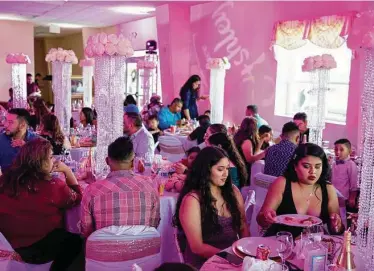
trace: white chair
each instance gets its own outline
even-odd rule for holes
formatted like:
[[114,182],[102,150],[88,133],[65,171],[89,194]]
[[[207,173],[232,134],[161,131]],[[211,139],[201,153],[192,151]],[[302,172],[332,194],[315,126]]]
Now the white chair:
[[250,227],[252,223],[252,218],[255,205],[256,202],[255,197],[255,191],[250,189],[250,187],[248,186],[246,186],[241,189],[241,193],[243,197],[244,201],[244,207],[246,219],[246,222],[249,228],[251,228]]
[[[252,221],[256,222],[257,215],[259,212],[261,208],[266,197],[267,192],[270,185],[277,177],[261,173],[257,173],[254,178],[254,182],[255,198],[255,205],[252,218]],[[250,229],[252,236],[258,236],[260,235],[259,228],[257,222],[255,223],[251,223]]]
[[132,270],[133,264],[136,264],[145,271],[149,270],[153,270],[161,264],[161,255],[160,250],[161,240],[160,235],[155,228],[146,226],[111,226],[96,231],[88,237],[86,245],[86,271],[103,271],[101,270],[115,271]]
[[0,270],[3,271],[47,271],[49,270],[52,263],[52,262],[47,263],[38,265],[30,264],[23,262],[19,254],[16,252],[14,250],[4,236],[0,233]]
[[264,168],[265,164],[264,160],[259,160],[255,162],[254,162],[251,167],[251,172],[250,181],[251,181],[250,185],[251,189],[254,189],[254,185],[255,179],[256,174],[265,172],[264,171]]
[[182,142],[177,138],[173,136],[160,136],[158,139],[160,150],[160,154],[164,157],[166,157],[169,161],[173,162],[177,162],[184,158],[185,156],[185,150],[184,150]]

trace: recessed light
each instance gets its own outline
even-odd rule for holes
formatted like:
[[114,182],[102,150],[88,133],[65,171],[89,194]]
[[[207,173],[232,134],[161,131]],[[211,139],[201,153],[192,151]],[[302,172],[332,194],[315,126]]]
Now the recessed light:
[[121,7],[114,7],[110,8],[110,10],[121,13],[128,14],[140,14],[138,15],[147,14],[155,11],[155,7],[141,7],[127,6],[123,6]]
[[61,28],[82,28],[86,26],[82,25],[75,24],[65,23],[53,23],[50,25],[54,25],[57,26]]

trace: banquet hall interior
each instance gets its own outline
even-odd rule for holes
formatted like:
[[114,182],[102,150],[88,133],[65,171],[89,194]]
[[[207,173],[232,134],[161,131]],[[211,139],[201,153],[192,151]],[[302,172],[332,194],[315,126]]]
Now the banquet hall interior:
[[204,271],[225,270],[298,270],[321,271],[374,269],[374,111],[374,1],[99,1],[0,1],[0,74],[0,240],[0,271],[57,270],[200,270]]

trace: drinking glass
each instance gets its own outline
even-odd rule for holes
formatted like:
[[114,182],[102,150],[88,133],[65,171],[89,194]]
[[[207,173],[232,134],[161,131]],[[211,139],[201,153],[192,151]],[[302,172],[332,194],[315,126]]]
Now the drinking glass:
[[289,270],[288,266],[284,264],[275,263],[271,265],[270,266],[268,270],[269,271],[289,271]]
[[324,233],[324,229],[322,225],[314,225],[307,228],[308,237],[311,241],[316,242],[320,242]]
[[285,260],[291,256],[292,254],[293,248],[294,246],[293,237],[291,233],[283,231],[279,231],[276,236],[276,240],[280,243],[280,248],[277,249],[278,253],[278,255],[281,257],[282,263],[283,266],[285,264]]

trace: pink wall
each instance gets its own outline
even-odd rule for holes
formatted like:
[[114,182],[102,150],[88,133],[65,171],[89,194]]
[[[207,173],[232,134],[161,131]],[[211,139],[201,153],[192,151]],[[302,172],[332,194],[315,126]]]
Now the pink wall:
[[1,34],[0,39],[0,74],[2,75],[0,78],[0,101],[7,101],[9,98],[8,90],[11,86],[11,66],[5,62],[5,58],[8,53],[23,53],[28,55],[31,60],[31,64],[27,64],[27,72],[34,74],[34,32],[32,23],[14,21],[0,20],[0,30]]
[[[190,65],[191,69],[190,74],[196,73],[201,75],[203,79],[202,93],[209,93],[209,71],[205,69],[205,65],[207,57],[229,57],[232,67],[227,73],[225,87],[225,121],[240,123],[243,117],[246,105],[254,103],[258,105],[260,113],[276,131],[280,131],[283,125],[289,118],[274,116],[276,62],[270,47],[270,42],[274,24],[278,21],[311,18],[336,14],[342,14],[352,11],[359,11],[367,9],[372,4],[365,2],[245,2],[230,1],[228,2],[214,2],[191,7],[191,29],[192,43],[191,48],[192,52]],[[323,139],[333,141],[340,137],[348,137],[356,144],[358,134],[357,129],[359,117],[359,96],[361,87],[360,78],[362,71],[361,67],[362,59],[359,57],[352,60],[350,88],[348,106],[347,125],[341,125],[327,124]]]

